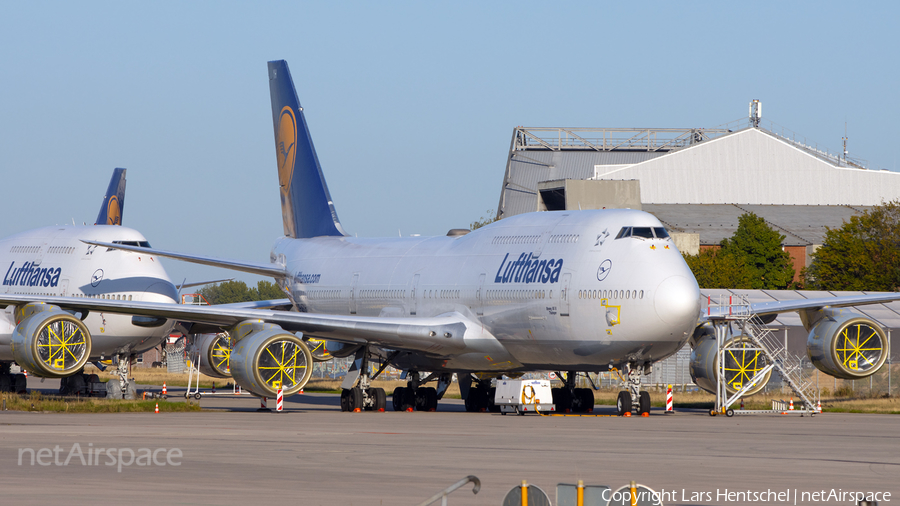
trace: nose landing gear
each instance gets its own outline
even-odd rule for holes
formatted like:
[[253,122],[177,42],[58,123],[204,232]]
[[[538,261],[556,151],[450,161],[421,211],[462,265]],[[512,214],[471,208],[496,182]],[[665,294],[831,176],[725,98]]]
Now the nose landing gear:
[[620,392],[617,398],[617,414],[621,416],[630,416],[633,411],[642,416],[649,416],[651,405],[649,392],[640,390],[641,384],[641,375],[650,373],[650,365],[646,363],[643,367],[636,363],[631,362],[625,365],[625,376],[623,379],[624,387],[627,389]]

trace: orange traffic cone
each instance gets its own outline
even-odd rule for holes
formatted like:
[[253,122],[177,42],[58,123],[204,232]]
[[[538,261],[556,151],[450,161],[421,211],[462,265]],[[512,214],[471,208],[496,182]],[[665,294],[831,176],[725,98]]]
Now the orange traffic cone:
[[817,406],[816,410],[820,413],[822,413],[821,400],[817,401]]
[[167,388],[165,380],[162,389],[162,393],[163,395],[167,395]]
[[741,398],[741,402],[740,407],[741,410],[744,410],[744,402],[743,398]]
[[155,406],[155,413],[159,414],[159,410],[158,401]]
[[794,410],[794,405],[792,397],[791,397],[789,406],[789,410],[792,411]]

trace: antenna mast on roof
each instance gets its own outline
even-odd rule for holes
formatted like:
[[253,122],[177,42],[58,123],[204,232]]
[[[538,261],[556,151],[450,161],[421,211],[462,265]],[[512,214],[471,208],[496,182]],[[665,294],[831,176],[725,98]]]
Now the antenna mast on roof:
[[843,152],[844,160],[846,161],[848,154],[847,144],[848,140],[847,133],[847,123],[845,120],[845,134],[843,138],[842,137],[843,145]]
[[752,127],[758,128],[762,114],[761,113],[761,100],[755,99],[750,102],[749,109],[749,116],[750,122]]

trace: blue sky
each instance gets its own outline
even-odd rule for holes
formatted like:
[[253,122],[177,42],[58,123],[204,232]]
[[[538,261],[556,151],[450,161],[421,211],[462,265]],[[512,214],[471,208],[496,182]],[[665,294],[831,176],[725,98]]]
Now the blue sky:
[[[891,2],[615,2],[451,2],[264,2],[7,2],[0,9],[0,161],[3,177],[1,237],[39,226],[94,220],[113,167],[129,168],[124,223],[143,232],[155,247],[240,259],[266,261],[273,240],[282,234],[266,64],[271,59],[287,59],[337,210],[347,232],[361,236],[438,235],[469,224],[497,205],[512,130],[515,126],[616,127],[710,127],[745,117],[750,99],[762,99],[764,116],[838,153],[847,121],[851,156],[865,158],[875,167],[897,170],[900,129],[898,4]],[[167,260],[172,279],[205,280],[234,274]],[[236,278],[251,282],[261,278],[240,274]]]

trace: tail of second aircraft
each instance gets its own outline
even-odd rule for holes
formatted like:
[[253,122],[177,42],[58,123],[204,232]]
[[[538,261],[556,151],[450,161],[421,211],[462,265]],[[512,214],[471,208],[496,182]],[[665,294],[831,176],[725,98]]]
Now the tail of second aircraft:
[[122,215],[124,207],[124,202],[126,182],[126,169],[122,168],[116,168],[113,172],[109,185],[98,215],[95,225],[122,225]]
[[285,236],[296,238],[308,238],[320,236],[345,236],[333,205],[292,80],[286,61],[268,61],[269,80],[284,229]]

